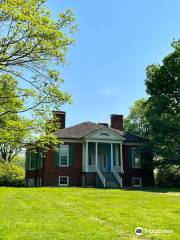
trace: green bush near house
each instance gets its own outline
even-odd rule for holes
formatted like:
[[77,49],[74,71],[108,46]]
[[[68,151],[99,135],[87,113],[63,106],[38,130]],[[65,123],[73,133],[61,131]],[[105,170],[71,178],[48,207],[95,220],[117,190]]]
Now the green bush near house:
[[180,166],[174,165],[171,165],[167,166],[159,168],[158,169],[155,179],[156,185],[160,187],[180,187]]
[[13,164],[11,163],[4,162],[0,162],[0,186],[24,186],[24,181],[25,173],[24,168],[21,167]]
[[[49,188],[45,187],[39,188],[22,188],[0,187],[0,239],[3,240],[138,240],[180,240],[180,193],[178,189],[149,189],[148,191],[138,190],[106,189],[80,188]],[[135,227],[142,227],[145,233],[138,237],[135,234]]]

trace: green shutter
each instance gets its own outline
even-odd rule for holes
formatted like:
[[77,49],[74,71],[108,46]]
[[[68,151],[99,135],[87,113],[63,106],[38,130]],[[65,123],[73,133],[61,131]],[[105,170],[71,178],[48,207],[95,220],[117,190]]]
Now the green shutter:
[[37,167],[37,160],[38,162],[37,154],[36,150],[32,150],[31,153],[31,168],[35,169],[34,168],[36,169]]
[[39,149],[36,149],[36,153],[35,166],[36,169],[39,169]]
[[129,165],[128,163],[130,169],[131,167],[132,169],[132,148],[130,147],[128,147],[128,161]]
[[41,169],[43,166],[43,154],[39,149],[39,168]]
[[42,167],[42,154],[39,148],[37,150],[37,162],[36,167],[37,169],[41,169]]
[[38,167],[38,154],[37,149],[34,154],[34,161],[35,169],[39,168]]
[[55,166],[59,166],[60,150],[60,145],[57,145],[55,151]]
[[26,150],[26,158],[25,167],[28,171],[29,168],[30,160],[30,151]]
[[73,145],[71,144],[69,144],[69,166],[73,166]]

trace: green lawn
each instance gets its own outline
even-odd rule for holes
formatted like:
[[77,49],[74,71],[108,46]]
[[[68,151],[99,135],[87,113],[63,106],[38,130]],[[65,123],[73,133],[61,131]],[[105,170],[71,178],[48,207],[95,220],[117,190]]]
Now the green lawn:
[[[29,240],[33,239],[44,240],[94,240],[99,239],[104,240],[127,239],[163,239],[180,240],[180,193],[178,190],[148,191],[113,190],[74,188],[12,188],[0,187],[0,240]],[[137,226],[150,230],[173,230],[173,233],[165,234],[144,234],[140,237],[135,237],[134,230]]]

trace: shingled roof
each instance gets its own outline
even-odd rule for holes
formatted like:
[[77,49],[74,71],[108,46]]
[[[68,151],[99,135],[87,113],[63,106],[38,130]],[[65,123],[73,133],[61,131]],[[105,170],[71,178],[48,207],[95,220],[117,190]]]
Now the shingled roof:
[[[54,133],[56,136],[62,139],[81,139],[86,136],[95,132],[100,129],[107,129],[107,128],[107,127],[100,124],[98,124],[91,122],[85,122],[78,124],[71,127],[65,128],[59,131]],[[123,131],[120,131],[110,127],[108,127],[108,129],[112,130],[113,131],[117,134],[118,134],[126,140],[124,141],[131,142],[142,142],[146,141],[145,139],[136,135],[130,134]]]

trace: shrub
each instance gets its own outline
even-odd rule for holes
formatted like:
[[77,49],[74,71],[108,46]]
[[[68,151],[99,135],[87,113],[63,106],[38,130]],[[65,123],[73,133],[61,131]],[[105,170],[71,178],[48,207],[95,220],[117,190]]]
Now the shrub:
[[3,186],[24,186],[24,182],[25,172],[23,168],[6,162],[1,162],[0,165],[0,185]]
[[157,170],[157,173],[155,177],[155,181],[157,185],[157,186],[162,187],[180,187],[180,166],[175,165],[171,165],[171,166],[162,167]]

